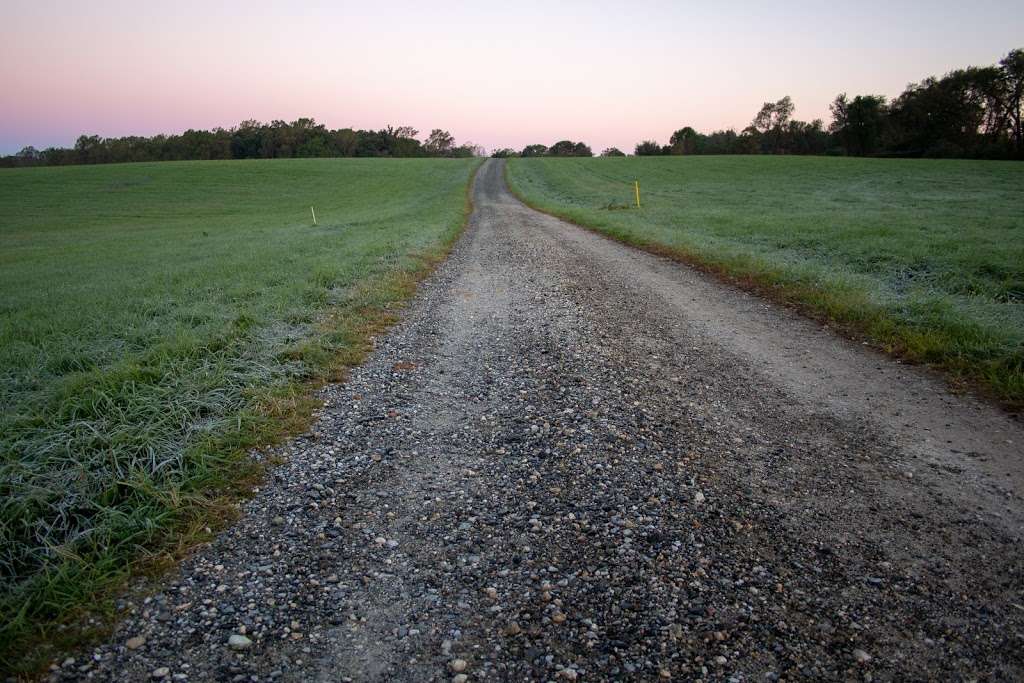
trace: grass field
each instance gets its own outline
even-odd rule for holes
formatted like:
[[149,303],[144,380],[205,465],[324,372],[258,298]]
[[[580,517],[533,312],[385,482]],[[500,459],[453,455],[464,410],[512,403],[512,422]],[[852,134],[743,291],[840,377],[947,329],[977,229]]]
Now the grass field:
[[[141,164],[0,171],[0,659],[10,667],[20,640],[39,634],[116,582],[143,554],[168,550],[224,512],[222,495],[254,472],[243,449],[269,442],[301,426],[311,410],[309,382],[331,377],[366,352],[367,336],[390,320],[389,308],[409,295],[417,277],[442,255],[464,222],[473,160],[372,160],[340,159]],[[313,227],[309,207],[315,206],[320,225]]]
[[[535,207],[634,245],[671,255],[741,280],[874,340],[912,360],[939,365],[958,377],[978,383],[1010,406],[1024,407],[1024,164],[1010,162],[870,159],[767,156],[561,159],[511,159],[506,170],[512,190]],[[642,209],[633,209],[633,179],[640,180]]]

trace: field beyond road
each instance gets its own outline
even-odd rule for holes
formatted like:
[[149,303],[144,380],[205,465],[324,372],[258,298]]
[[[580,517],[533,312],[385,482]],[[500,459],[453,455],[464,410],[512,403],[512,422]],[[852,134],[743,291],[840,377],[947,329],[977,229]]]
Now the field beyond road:
[[[532,206],[637,246],[674,256],[748,282],[871,339],[911,360],[942,366],[956,377],[977,382],[1010,406],[1024,407],[1024,164],[944,160],[906,160],[761,156],[747,157],[511,159],[506,172],[512,189]],[[633,180],[640,181],[642,209],[633,208]]]
[[386,310],[409,295],[416,278],[444,253],[467,216],[467,187],[477,160],[409,159],[393,160],[332,159],[237,162],[192,162],[28,169],[0,172],[0,588],[0,661],[10,656],[19,638],[81,604],[122,575],[141,550],[166,550],[170,531],[191,533],[223,510],[215,497],[249,470],[242,452],[304,425],[310,411],[308,382],[333,377],[367,350],[367,337],[393,317]]

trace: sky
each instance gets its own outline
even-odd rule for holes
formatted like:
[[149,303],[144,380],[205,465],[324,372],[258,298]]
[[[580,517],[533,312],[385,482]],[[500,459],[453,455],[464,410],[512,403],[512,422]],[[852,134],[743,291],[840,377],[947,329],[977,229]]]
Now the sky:
[[424,136],[433,128],[447,129],[461,143],[470,141],[490,149],[569,139],[586,141],[597,152],[612,145],[629,152],[642,138],[666,142],[672,131],[687,125],[702,131],[747,125],[763,102],[791,95],[796,105],[795,118],[830,120],[828,105],[838,93],[898,95],[908,83],[968,65],[992,65],[1013,48],[1024,47],[1024,13],[1019,0],[807,2],[562,1],[464,2],[306,2],[232,1],[0,0],[0,153],[12,153],[24,147],[71,146],[80,134],[115,136],[180,132],[189,128],[230,127],[248,118],[266,121],[310,116],[331,127],[377,128],[410,124]]

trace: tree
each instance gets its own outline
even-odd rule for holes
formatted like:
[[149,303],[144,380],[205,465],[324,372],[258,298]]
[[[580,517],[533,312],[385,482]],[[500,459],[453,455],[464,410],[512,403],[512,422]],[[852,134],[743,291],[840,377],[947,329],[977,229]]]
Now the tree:
[[593,152],[589,146],[582,142],[576,142],[573,148],[573,156],[586,157],[593,157]]
[[989,142],[983,132],[987,117],[985,100],[977,88],[979,75],[971,70],[960,70],[949,73],[941,79],[928,78],[918,84],[911,84],[890,106],[893,135],[891,143],[893,150],[901,154],[916,156],[949,157],[970,155]]
[[576,153],[577,143],[569,140],[563,140],[553,144],[547,151],[547,156],[578,156]]
[[757,154],[760,150],[758,139],[746,131],[739,133],[732,129],[711,132],[708,136],[699,136],[698,141],[698,153],[703,154]]
[[104,145],[104,141],[97,135],[88,136],[82,135],[77,140],[74,149],[78,164],[89,164],[104,163],[107,159],[106,149]]
[[492,158],[504,158],[517,157],[521,155],[515,150],[510,148],[500,148],[494,150],[491,155]]
[[25,146],[14,156],[23,161],[33,162],[38,161],[41,157],[41,153],[33,146]]
[[809,154],[822,154],[828,149],[830,141],[829,133],[825,130],[822,119],[815,119],[809,123],[795,120],[789,122],[786,132],[786,148],[789,153],[808,155]]
[[645,140],[635,146],[634,154],[638,156],[646,156],[661,155],[661,147],[656,141]]
[[615,147],[609,147],[602,151],[601,154],[602,157],[622,157],[626,156],[622,151]]
[[262,146],[262,127],[260,123],[254,120],[245,120],[231,131],[231,151],[234,159],[259,158]]
[[390,157],[412,157],[423,156],[426,151],[423,145],[414,137],[419,133],[416,129],[406,126],[395,128],[389,126],[387,130],[388,134],[386,138],[388,143]]
[[542,156],[546,155],[548,151],[548,146],[541,144],[532,144],[524,147],[521,153],[521,157],[529,157]]
[[1005,109],[1008,134],[1018,156],[1024,154],[1024,130],[1022,130],[1022,118],[1024,118],[1024,49],[1017,49],[1012,51],[999,63],[1003,76],[1005,92],[1003,105]]
[[433,129],[423,146],[429,155],[434,156],[449,156],[453,149],[455,141],[452,135],[446,131],[439,129]]
[[669,139],[670,153],[674,155],[694,154],[696,150],[698,134],[692,127],[687,126],[674,132]]
[[838,95],[830,106],[834,118],[828,130],[835,135],[839,143],[848,154],[859,156],[875,153],[879,148],[884,128],[886,124],[887,110],[885,97],[877,95],[858,95],[851,100],[843,93]]
[[468,142],[454,148],[453,149],[450,156],[458,158],[481,157],[486,157],[486,150],[481,146],[471,142]]
[[332,147],[336,156],[349,157],[355,156],[359,141],[358,133],[350,128],[331,131],[329,135]]
[[788,95],[775,102],[766,102],[752,121],[750,128],[762,138],[764,149],[773,153],[781,153],[785,151],[784,144],[785,133],[788,127],[790,119],[795,107]]

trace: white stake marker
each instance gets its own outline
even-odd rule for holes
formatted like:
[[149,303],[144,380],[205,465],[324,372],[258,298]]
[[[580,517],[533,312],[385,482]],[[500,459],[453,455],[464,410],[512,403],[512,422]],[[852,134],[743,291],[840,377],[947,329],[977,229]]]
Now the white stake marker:
[[314,207],[311,207],[311,211],[313,220],[313,225],[317,227],[317,221],[315,212]]

